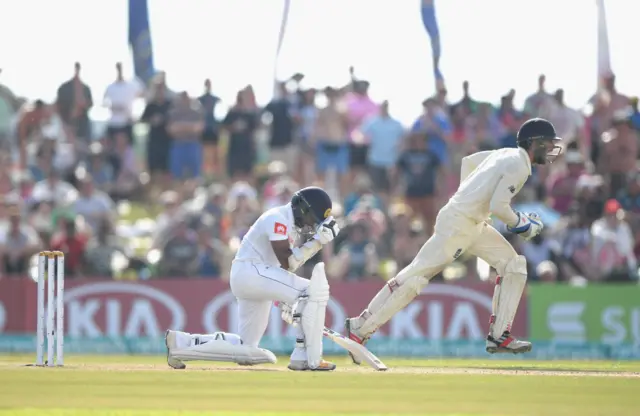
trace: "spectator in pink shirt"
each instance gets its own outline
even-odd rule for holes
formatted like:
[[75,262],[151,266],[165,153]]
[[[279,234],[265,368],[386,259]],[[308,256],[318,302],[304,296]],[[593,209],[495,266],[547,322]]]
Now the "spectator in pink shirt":
[[579,151],[575,150],[571,150],[566,153],[565,159],[567,168],[550,177],[548,183],[548,193],[551,199],[550,204],[552,208],[562,214],[566,214],[573,203],[578,180],[585,172],[585,167],[583,158]]
[[377,115],[379,110],[378,106],[368,95],[369,82],[358,80],[353,82],[353,92],[348,94],[345,99],[347,109],[348,131],[350,143],[350,156],[352,173],[355,174],[366,169],[368,156],[369,146],[368,141],[359,129],[364,121],[370,117]]

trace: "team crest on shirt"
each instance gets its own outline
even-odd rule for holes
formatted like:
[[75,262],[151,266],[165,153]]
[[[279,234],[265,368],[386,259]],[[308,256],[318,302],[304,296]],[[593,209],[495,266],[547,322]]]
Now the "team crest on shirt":
[[515,194],[516,190],[516,187],[512,185],[510,186],[508,187],[510,188],[508,188],[511,193],[514,194]]
[[275,234],[279,234],[285,236],[287,235],[287,229],[286,225],[282,224],[283,223],[276,222],[274,226],[274,232]]
[[325,210],[324,215],[325,220],[327,218],[331,215],[331,210],[332,212],[331,208],[327,208],[329,209]]

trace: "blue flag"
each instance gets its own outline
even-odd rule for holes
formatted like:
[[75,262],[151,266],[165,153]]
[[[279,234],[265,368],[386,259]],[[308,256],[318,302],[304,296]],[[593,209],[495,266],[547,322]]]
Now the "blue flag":
[[147,0],[129,0],[129,34],[128,39],[132,52],[134,64],[134,70],[136,77],[148,84],[155,74],[155,70],[153,60],[153,54],[149,23],[148,7]]
[[441,86],[444,82],[444,78],[440,70],[439,65],[440,54],[441,52],[439,30],[435,10],[434,0],[422,0],[421,15],[423,24],[427,33],[430,37],[432,53],[434,76],[437,86]]

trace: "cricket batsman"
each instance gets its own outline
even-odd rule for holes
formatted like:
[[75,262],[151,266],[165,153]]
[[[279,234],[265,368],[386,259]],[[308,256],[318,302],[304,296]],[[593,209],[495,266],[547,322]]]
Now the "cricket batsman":
[[368,306],[359,316],[346,320],[346,334],[353,340],[363,344],[396,313],[410,303],[428,283],[430,279],[465,252],[480,257],[497,270],[498,275],[492,302],[492,313],[489,324],[489,333],[486,339],[486,351],[490,353],[522,353],[530,351],[532,347],[531,342],[515,339],[510,332],[512,323],[526,283],[527,275],[526,258],[517,253],[501,234],[486,222],[492,214],[506,224],[508,231],[519,235],[528,240],[540,234],[544,226],[537,214],[516,212],[510,206],[511,200],[521,189],[531,174],[532,164],[546,164],[559,155],[561,150],[554,126],[548,121],[538,117],[524,122],[517,134],[518,148],[509,148],[475,153],[462,159],[461,182],[457,191],[437,215],[434,234],[423,246],[413,261],[386,284],[371,301]]
[[[257,347],[267,327],[272,306],[275,302],[288,307],[282,308],[283,320],[296,323],[296,343],[288,368],[295,371],[330,371],[335,369],[335,364],[322,360],[322,346],[326,307],[330,296],[329,287],[323,263],[316,264],[309,281],[293,273],[328,243],[334,239],[340,230],[331,214],[332,200],[322,188],[308,187],[296,192],[288,204],[268,210],[259,217],[244,237],[231,267],[230,276],[231,291],[237,298],[239,318],[238,334],[220,333],[201,335],[168,330],[165,337],[168,353],[168,364],[174,368],[185,368],[184,361],[195,360],[226,361],[246,365],[277,362],[273,352]],[[296,246],[296,241],[302,241],[301,245]]]

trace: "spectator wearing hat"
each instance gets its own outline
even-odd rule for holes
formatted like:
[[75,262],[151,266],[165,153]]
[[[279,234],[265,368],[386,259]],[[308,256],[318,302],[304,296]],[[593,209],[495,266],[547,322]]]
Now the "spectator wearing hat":
[[631,280],[632,276],[637,277],[637,260],[634,253],[635,240],[630,227],[625,218],[623,209],[618,201],[610,198],[605,204],[604,217],[594,222],[591,227],[592,243],[592,254],[598,269],[598,275],[606,280]]

